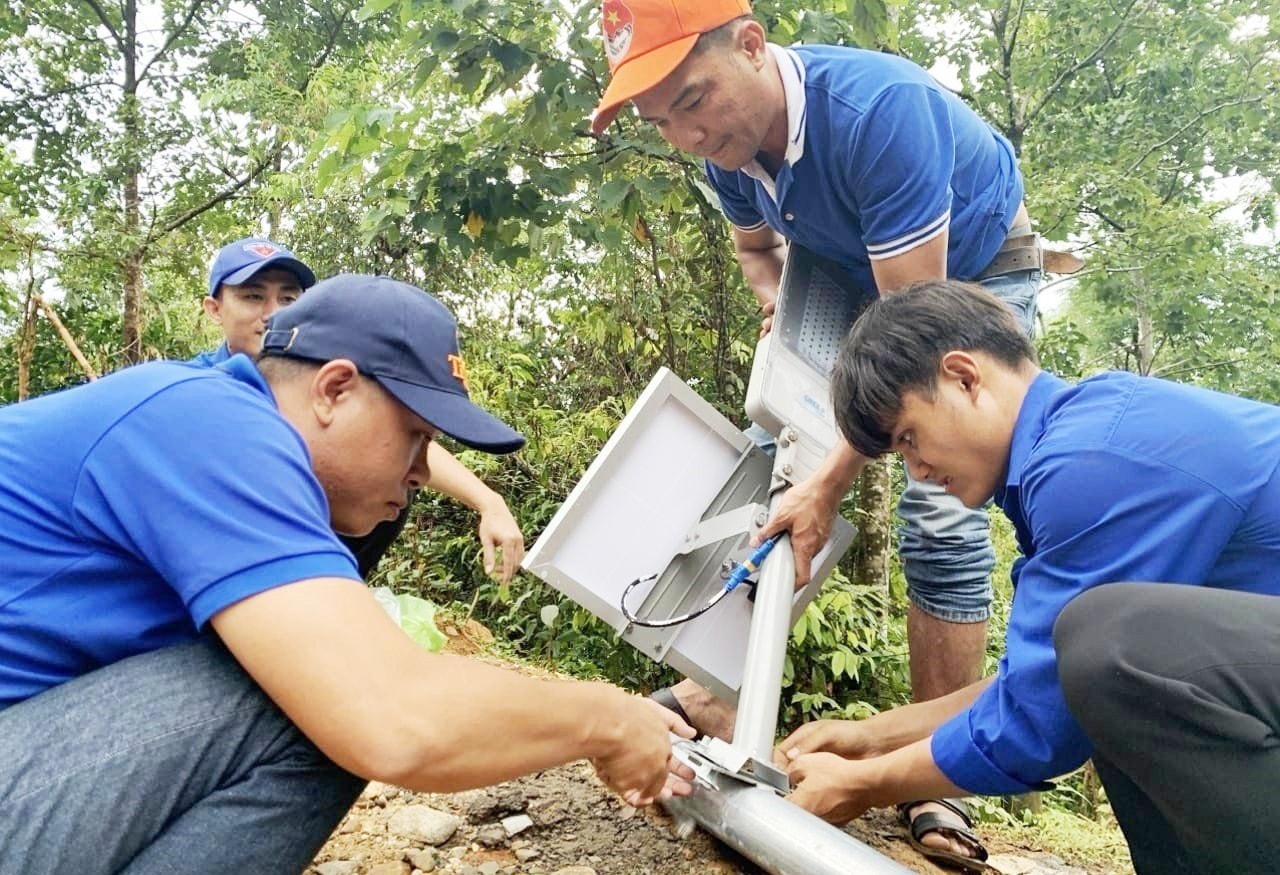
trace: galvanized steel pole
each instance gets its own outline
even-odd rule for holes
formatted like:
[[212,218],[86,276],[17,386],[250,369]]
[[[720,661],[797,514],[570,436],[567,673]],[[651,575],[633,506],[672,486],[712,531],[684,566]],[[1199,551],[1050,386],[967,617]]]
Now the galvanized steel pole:
[[690,796],[672,798],[662,804],[679,820],[692,820],[709,833],[774,875],[911,875],[911,871],[840,830],[798,807],[767,788],[748,785],[726,778],[717,781],[718,787],[708,787],[699,783]]

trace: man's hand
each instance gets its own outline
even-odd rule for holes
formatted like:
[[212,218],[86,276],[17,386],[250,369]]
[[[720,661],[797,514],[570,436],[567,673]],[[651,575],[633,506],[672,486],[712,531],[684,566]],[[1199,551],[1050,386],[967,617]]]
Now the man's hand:
[[868,732],[865,721],[821,719],[804,724],[798,728],[777,745],[774,752],[774,762],[779,767],[785,769],[802,756],[822,752],[835,754],[845,759],[861,759],[878,754],[872,745],[872,733]]
[[860,765],[830,753],[813,753],[802,756],[793,762],[788,771],[795,788],[787,798],[795,804],[831,823],[841,825],[863,814],[873,804],[867,794],[859,787]]
[[763,338],[771,332],[773,322],[773,318],[776,308],[776,299],[762,304],[761,309],[762,317],[761,326],[759,332],[759,338]]
[[[494,575],[504,584],[510,581],[524,556],[524,537],[519,526],[502,497],[494,493],[492,502],[481,508],[478,535],[482,545],[485,574]],[[501,567],[497,565],[499,553],[501,557]]]
[[[693,769],[681,761],[672,753],[668,760],[668,773],[665,786],[659,798],[664,799],[673,796],[686,796],[692,792],[692,782],[694,775]],[[642,701],[655,709],[669,732],[685,739],[693,739],[697,734],[696,730],[679,717],[676,713],[648,697],[643,697]]]
[[620,713],[611,714],[609,719],[626,728],[626,736],[620,738],[608,753],[594,757],[592,763],[601,779],[630,805],[640,807],[674,795],[687,795],[691,789],[692,771],[674,758],[671,750],[670,733],[692,739],[695,731],[673,713],[647,698],[617,692],[617,698],[609,703],[610,710],[617,709]]
[[751,543],[755,546],[782,530],[790,530],[790,540],[795,562],[795,584],[797,589],[808,583],[812,573],[812,561],[825,545],[830,535],[844,490],[834,489],[815,475],[787,490],[771,518],[753,537]]

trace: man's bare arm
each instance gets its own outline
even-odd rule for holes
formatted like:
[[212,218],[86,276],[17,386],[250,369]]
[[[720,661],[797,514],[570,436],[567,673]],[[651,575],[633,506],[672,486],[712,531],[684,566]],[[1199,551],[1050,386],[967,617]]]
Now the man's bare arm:
[[583,757],[592,759],[616,790],[644,803],[658,796],[666,780],[670,751],[668,728],[658,708],[605,684],[537,680],[458,656],[428,653],[405,636],[358,581],[320,577],[286,585],[254,595],[216,614],[211,624],[240,663],[301,730],[332,760],[358,775],[422,791],[447,792],[499,782],[535,770]]
[[[427,461],[430,475],[425,485],[429,488],[444,493],[476,511],[480,516],[478,533],[482,547],[485,572],[496,575],[503,583],[510,581],[524,556],[524,537],[504,498],[489,487],[447,450],[433,440],[427,447]],[[500,552],[501,565],[497,560]]]
[[771,306],[777,298],[787,246],[785,239],[767,225],[748,231],[732,226],[732,236],[736,254],[745,280],[755,295],[761,307]]
[[914,282],[946,279],[947,269],[948,231],[944,229],[939,235],[904,253],[888,258],[871,262],[872,271],[878,291],[883,295],[900,291]]

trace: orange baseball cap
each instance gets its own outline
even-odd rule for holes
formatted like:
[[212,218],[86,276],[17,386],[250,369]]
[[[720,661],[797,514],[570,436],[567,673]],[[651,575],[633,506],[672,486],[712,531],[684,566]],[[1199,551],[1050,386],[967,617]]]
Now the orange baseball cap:
[[591,128],[594,133],[600,133],[613,121],[623,104],[658,84],[675,70],[689,54],[700,35],[751,12],[749,0],[604,0],[602,7],[602,24],[606,54],[612,78],[592,118]]

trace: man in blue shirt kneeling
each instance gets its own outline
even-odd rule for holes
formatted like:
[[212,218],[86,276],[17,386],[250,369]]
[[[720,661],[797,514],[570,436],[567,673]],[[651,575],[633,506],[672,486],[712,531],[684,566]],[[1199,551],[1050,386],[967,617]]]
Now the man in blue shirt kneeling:
[[398,629],[360,579],[354,557],[334,532],[358,536],[395,517],[429,476],[424,448],[441,432],[486,453],[513,452],[524,438],[469,400],[453,317],[433,296],[385,277],[343,275],[323,281],[270,319],[257,363],[239,354],[212,368],[177,362],[143,363],[87,385],[0,409],[0,872],[299,872],[306,866],[369,778],[436,793],[489,784],[569,760],[590,757],[604,780],[634,805],[690,787],[669,774],[670,730],[692,735],[667,709],[603,684],[535,680],[452,655],[427,653]]
[[1027,792],[1093,757],[1140,874],[1274,873],[1280,845],[1269,795],[1280,783],[1280,485],[1280,407],[1119,371],[1071,384],[1038,369],[1030,342],[1005,305],[979,287],[943,280],[921,284],[873,303],[851,331],[834,370],[833,393],[839,428],[855,449],[869,456],[898,451],[915,477],[937,484],[972,508],[993,498],[1011,519],[1023,556],[1016,561],[1005,654],[995,675],[936,701],[910,705],[861,721],[819,721],[803,726],[780,744],[777,753],[797,783],[793,801],[833,821],[849,820],[867,808],[934,794]]

